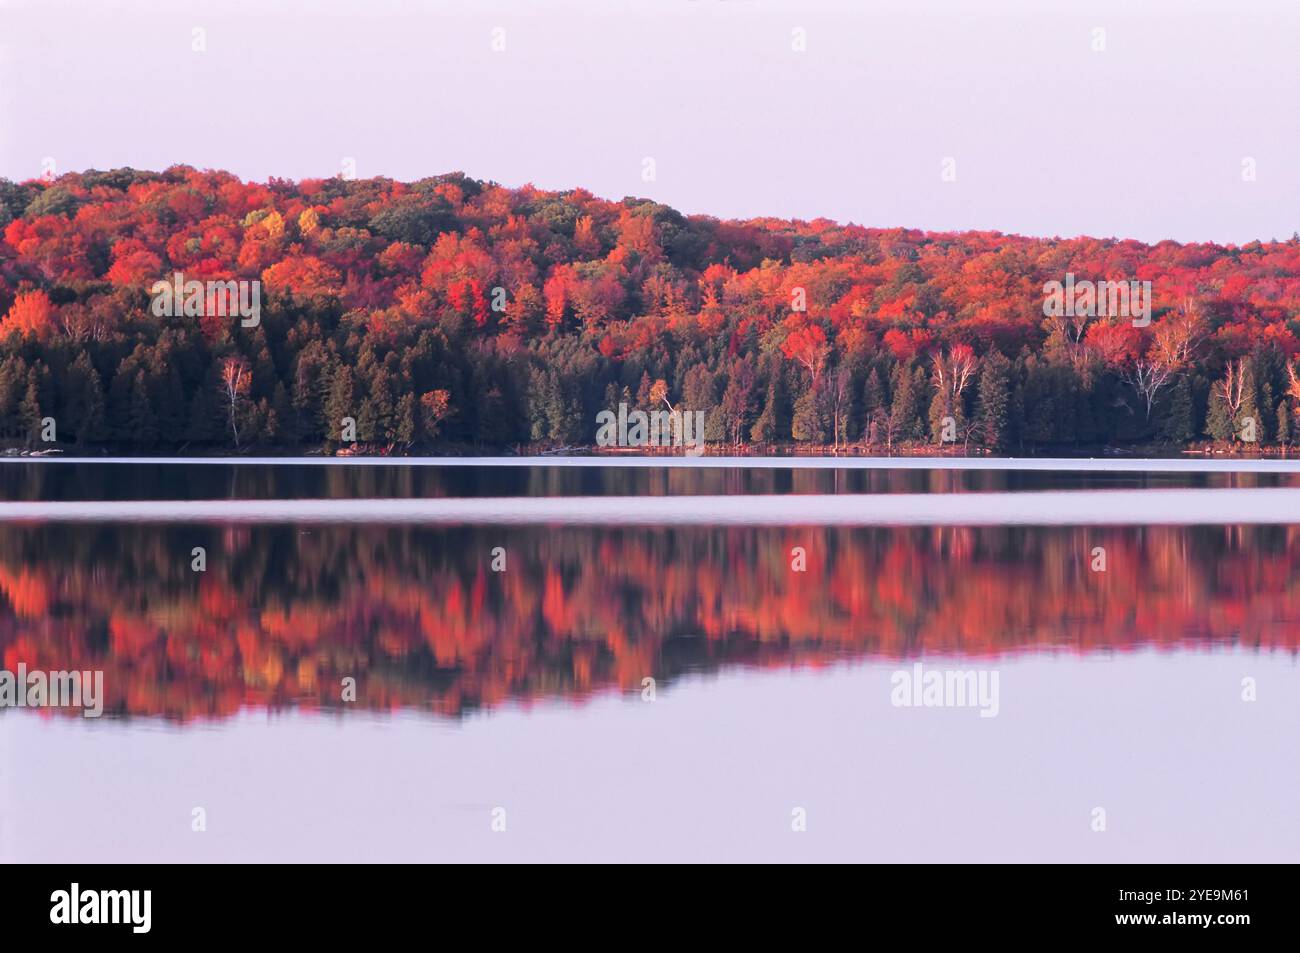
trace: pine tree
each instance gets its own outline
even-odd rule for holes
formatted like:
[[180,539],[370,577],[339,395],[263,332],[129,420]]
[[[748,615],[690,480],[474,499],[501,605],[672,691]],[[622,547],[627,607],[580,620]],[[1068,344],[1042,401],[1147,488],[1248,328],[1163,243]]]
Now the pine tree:
[[277,439],[282,445],[296,446],[299,438],[296,429],[296,417],[288,391],[282,382],[276,381],[271,402],[271,411],[274,416],[277,432]]
[[415,397],[413,393],[408,392],[399,399],[396,413],[395,440],[405,447],[409,447],[415,440],[417,435],[417,423]]
[[878,441],[888,415],[888,410],[883,385],[877,369],[873,366],[864,385],[863,398],[864,413],[863,426],[863,442],[870,446]]
[[1195,410],[1191,382],[1187,374],[1179,374],[1165,402],[1164,412],[1158,420],[1157,435],[1161,441],[1181,447],[1191,441],[1195,435]]
[[580,404],[575,392],[573,382],[556,371],[547,371],[545,388],[542,396],[549,436],[556,445],[567,445],[582,438],[585,429],[580,422]]
[[18,410],[19,417],[27,433],[27,446],[33,446],[38,441],[41,428],[41,421],[42,415],[37,375],[34,368],[30,368],[27,377],[27,382],[23,397]]
[[617,415],[620,400],[618,387],[616,383],[612,381],[606,385],[603,396],[601,406],[601,410],[608,410]]
[[928,415],[929,427],[931,440],[937,445],[942,444],[944,436],[946,418],[952,417],[956,425],[953,434],[961,429],[962,422],[952,406],[951,395],[941,390],[936,390],[930,404]]
[[87,376],[84,391],[85,398],[83,419],[84,437],[80,442],[84,445],[85,443],[102,440],[105,428],[105,403],[103,389],[98,373],[86,358]]
[[1292,437],[1292,415],[1286,399],[1277,404],[1276,413],[1276,433],[1277,443],[1285,449],[1290,445]]
[[769,378],[767,394],[763,408],[751,430],[750,439],[757,444],[772,444],[778,440],[782,431],[784,396],[779,366],[769,366]]
[[507,444],[511,436],[511,421],[512,415],[508,413],[506,399],[501,387],[488,379],[485,386],[481,384],[475,400],[477,416],[476,436],[477,441],[495,445]]
[[324,399],[327,395],[330,379],[327,355],[319,341],[310,341],[300,352],[294,366],[292,384],[293,425],[290,430],[296,440],[314,441],[329,431],[324,422],[326,416],[323,409]]
[[1278,422],[1276,412],[1277,403],[1271,382],[1264,380],[1260,383],[1258,394],[1259,398],[1258,405],[1261,416],[1259,441],[1265,443],[1277,436]]
[[21,431],[17,425],[15,412],[20,398],[20,390],[25,390],[26,378],[26,368],[21,358],[13,356],[0,363],[0,429],[6,437],[10,437]]
[[817,384],[808,388],[796,401],[792,421],[792,436],[797,441],[823,444],[826,440],[826,424],[819,405]]
[[390,376],[382,366],[376,366],[372,364],[369,368],[371,372],[369,376],[369,393],[361,403],[356,416],[358,428],[358,439],[362,441],[378,441],[391,439],[395,409]]
[[1008,413],[1010,401],[1010,362],[998,349],[991,349],[984,359],[977,385],[977,400],[974,427],[977,438],[984,447],[996,452],[1004,450],[1008,441]]
[[651,402],[650,393],[652,382],[648,371],[643,371],[638,387],[636,397],[636,407],[643,410],[648,410]]
[[221,439],[224,429],[224,420],[221,415],[221,408],[217,400],[218,376],[213,364],[203,385],[196,389],[190,404],[190,418],[188,430],[188,439],[201,443],[211,443]]
[[130,390],[130,397],[128,417],[128,428],[133,435],[132,442],[140,447],[149,448],[155,444],[158,438],[158,421],[149,394],[147,381],[144,371],[140,370],[136,374]]
[[103,438],[104,398],[99,376],[86,352],[82,351],[67,371],[66,396],[63,414],[67,421],[67,426],[80,448]]
[[329,392],[324,404],[326,434],[329,441],[336,443],[342,439],[342,421],[348,417],[356,418],[359,409],[354,406],[353,379],[350,367],[342,365],[337,368],[332,376]]
[[913,370],[910,365],[900,364],[896,367],[889,425],[889,442],[891,449],[894,441],[904,442],[920,439],[925,431],[921,415],[925,400],[926,378],[924,369],[918,366]]
[[159,439],[166,444],[174,445],[182,440],[188,422],[184,397],[185,391],[179,369],[173,361],[167,359],[166,370],[154,378],[162,387],[159,410]]
[[1229,442],[1235,439],[1235,431],[1230,409],[1224,399],[1215,388],[1211,392],[1207,417],[1206,434],[1216,441],[1223,442]]
[[267,399],[264,398],[258,402],[259,430],[258,437],[263,443],[274,444],[281,442],[280,426],[278,414]]

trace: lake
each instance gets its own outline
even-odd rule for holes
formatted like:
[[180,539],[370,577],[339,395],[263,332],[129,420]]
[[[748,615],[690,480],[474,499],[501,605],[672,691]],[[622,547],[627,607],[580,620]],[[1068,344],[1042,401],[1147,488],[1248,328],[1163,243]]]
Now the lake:
[[0,859],[13,861],[454,860],[1283,861],[1300,851],[1300,822],[1292,807],[1300,732],[1300,474],[1292,461],[1066,461],[1062,462],[910,461],[558,461],[2,461],[0,466],[0,643],[5,669],[103,671],[102,718],[69,709],[0,710]]

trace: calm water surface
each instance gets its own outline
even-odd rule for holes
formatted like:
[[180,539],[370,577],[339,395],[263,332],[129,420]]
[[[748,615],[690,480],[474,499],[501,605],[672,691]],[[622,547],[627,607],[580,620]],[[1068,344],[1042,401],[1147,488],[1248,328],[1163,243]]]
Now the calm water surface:
[[[0,520],[0,645],[5,667],[104,670],[106,714],[96,721],[68,712],[0,711],[0,858],[7,860],[538,860],[542,859],[1295,860],[1300,854],[1300,821],[1293,807],[1300,733],[1300,513],[1278,512],[1276,524],[1068,526],[618,525],[231,523]],[[3,462],[3,501],[422,498],[753,494],[755,511],[778,495],[1297,487],[1294,473],[1045,473],[998,471],[460,467],[180,466]],[[998,708],[897,706],[895,673],[926,669],[997,673]],[[207,831],[191,831],[193,808],[206,809]],[[190,568],[195,546],[206,550],[206,572]],[[791,831],[794,811],[806,811],[807,831]],[[346,678],[357,683],[355,703],[340,696]],[[1097,807],[1106,810],[1106,831],[1092,830]]]

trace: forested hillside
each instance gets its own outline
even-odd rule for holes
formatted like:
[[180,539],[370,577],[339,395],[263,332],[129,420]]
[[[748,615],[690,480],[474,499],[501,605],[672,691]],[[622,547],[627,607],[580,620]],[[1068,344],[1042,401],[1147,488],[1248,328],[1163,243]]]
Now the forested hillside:
[[[895,452],[923,447],[1023,453],[1118,446],[1173,449],[1211,442],[1248,451],[1290,444],[1300,406],[1300,240],[1233,246],[937,233],[770,219],[740,222],[685,215],[647,199],[604,200],[587,193],[510,189],[454,173],[407,184],[384,179],[242,182],[231,174],[177,167],[166,170],[68,173],[50,182],[0,183],[0,436],[8,445],[47,446],[50,419],[57,427],[57,446],[84,450],[221,452],[341,446],[348,417],[362,446],[416,452],[592,444],[598,411],[617,407],[704,410],[707,439],[718,449],[795,444]],[[1044,285],[1070,274],[1081,280],[1151,281],[1151,322],[1141,327],[1128,317],[1044,316]],[[187,280],[260,280],[261,318],[250,328],[228,314],[158,316],[150,289],[179,273]]]

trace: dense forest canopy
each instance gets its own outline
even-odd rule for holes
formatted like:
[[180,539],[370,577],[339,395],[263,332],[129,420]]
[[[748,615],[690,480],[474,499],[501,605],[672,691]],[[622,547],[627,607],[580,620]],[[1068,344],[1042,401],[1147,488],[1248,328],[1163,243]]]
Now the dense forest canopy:
[[[992,232],[939,233],[784,220],[727,221],[691,216],[646,199],[602,200],[582,190],[511,189],[456,173],[405,183],[384,179],[245,182],[228,173],[181,167],[160,172],[92,171],[18,184],[0,179],[0,437],[11,444],[48,445],[54,421],[58,446],[135,450],[339,447],[352,433],[361,445],[409,450],[590,445],[599,411],[618,407],[704,411],[707,440],[719,449],[790,444],[893,450],[924,447],[1021,452],[1114,446],[1177,448],[1205,442],[1255,449],[1291,444],[1300,405],[1300,239],[1234,246],[1009,236]],[[1067,277],[1151,284],[1151,320],[1045,314],[1044,285]],[[157,315],[151,288],[178,275],[197,281],[260,281],[261,315],[253,327],[228,314]]]

